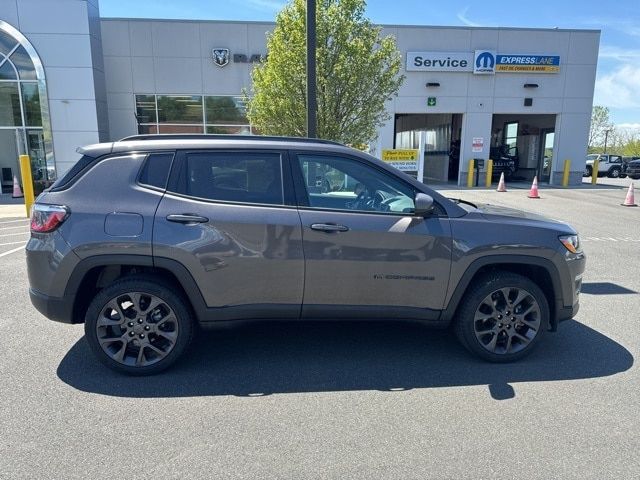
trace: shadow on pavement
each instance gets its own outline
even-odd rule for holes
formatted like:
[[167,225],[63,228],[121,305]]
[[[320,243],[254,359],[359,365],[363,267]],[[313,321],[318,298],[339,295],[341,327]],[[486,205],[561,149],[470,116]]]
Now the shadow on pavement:
[[635,294],[639,293],[635,291],[614,283],[608,282],[586,282],[582,284],[581,293],[585,294],[596,295],[603,295],[626,294]]
[[510,364],[490,364],[476,359],[466,352],[448,331],[431,331],[418,324],[383,322],[332,322],[285,323],[277,322],[245,324],[224,329],[202,332],[182,361],[166,372],[152,377],[129,377],[112,372],[95,360],[84,338],[80,339],[61,361],[56,373],[63,382],[82,391],[122,397],[165,397],[233,395],[238,396],[258,396],[281,393],[369,390],[388,391],[474,385],[488,385],[491,396],[497,400],[512,398],[516,394],[510,383],[582,379],[607,376],[628,370],[633,364],[633,356],[624,347],[589,327],[572,320],[562,324],[558,332],[546,336],[536,350],[521,362]]

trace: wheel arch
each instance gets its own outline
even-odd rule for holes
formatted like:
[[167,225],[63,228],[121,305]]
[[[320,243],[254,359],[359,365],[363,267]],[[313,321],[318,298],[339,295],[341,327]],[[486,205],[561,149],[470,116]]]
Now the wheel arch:
[[73,298],[72,323],[83,323],[86,311],[93,297],[103,288],[117,279],[136,274],[147,274],[160,279],[164,282],[176,287],[188,302],[196,315],[196,319],[200,319],[206,307],[202,294],[193,278],[185,267],[177,261],[166,259],[153,259],[147,256],[137,255],[100,255],[81,260],[73,271],[65,290],[65,297]]
[[449,323],[453,321],[466,293],[475,280],[486,273],[498,270],[519,274],[528,278],[538,285],[546,297],[550,311],[550,325],[552,332],[557,328],[558,318],[558,304],[561,300],[556,292],[561,292],[561,283],[559,274],[556,268],[550,260],[538,257],[511,255],[490,256],[478,259],[469,266],[459,281],[446,307],[443,311],[441,320]]

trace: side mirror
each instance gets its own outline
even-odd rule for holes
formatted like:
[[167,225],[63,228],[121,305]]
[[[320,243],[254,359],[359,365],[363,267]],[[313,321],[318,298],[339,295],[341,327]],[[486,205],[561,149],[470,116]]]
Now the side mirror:
[[414,201],[415,207],[414,211],[414,215],[417,216],[425,217],[429,215],[433,212],[434,208],[434,202],[433,198],[429,195],[419,192],[415,196]]

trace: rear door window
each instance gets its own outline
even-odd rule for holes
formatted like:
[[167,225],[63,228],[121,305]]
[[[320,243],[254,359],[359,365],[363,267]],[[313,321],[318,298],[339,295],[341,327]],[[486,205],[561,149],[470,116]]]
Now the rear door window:
[[276,205],[283,205],[283,186],[282,159],[280,153],[272,152],[186,152],[181,169],[174,186],[169,187],[176,193],[213,201]]

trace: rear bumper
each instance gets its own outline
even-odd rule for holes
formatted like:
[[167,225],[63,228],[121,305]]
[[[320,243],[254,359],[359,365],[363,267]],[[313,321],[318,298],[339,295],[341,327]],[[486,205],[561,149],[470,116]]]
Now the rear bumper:
[[30,287],[29,292],[31,302],[36,309],[46,317],[55,321],[69,324],[73,322],[72,312],[73,308],[73,300],[66,297],[52,297],[31,288]]

